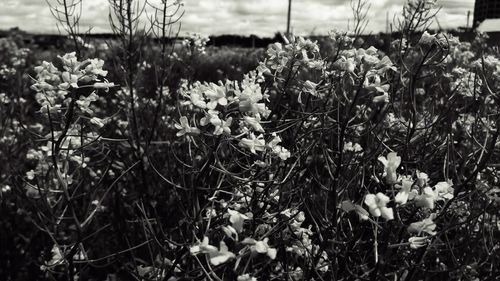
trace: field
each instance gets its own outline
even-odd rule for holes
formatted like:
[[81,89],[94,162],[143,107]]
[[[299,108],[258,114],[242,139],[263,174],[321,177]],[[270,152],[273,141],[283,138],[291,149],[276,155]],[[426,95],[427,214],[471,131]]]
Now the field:
[[160,7],[149,32],[138,28],[137,18],[117,4],[124,1],[111,1],[114,40],[89,41],[76,32],[77,23],[66,17],[58,18],[69,35],[62,45],[47,49],[28,42],[15,32],[0,40],[0,280],[409,280],[498,280],[500,257],[500,59],[498,48],[488,44],[487,35],[478,33],[472,42],[463,42],[449,33],[427,31],[433,16],[427,0],[418,0],[405,6],[398,32],[384,37],[384,51],[371,46],[356,32],[333,31],[321,40],[289,35],[263,49],[207,46],[208,38],[195,33],[178,40],[161,40],[172,33],[175,5]]

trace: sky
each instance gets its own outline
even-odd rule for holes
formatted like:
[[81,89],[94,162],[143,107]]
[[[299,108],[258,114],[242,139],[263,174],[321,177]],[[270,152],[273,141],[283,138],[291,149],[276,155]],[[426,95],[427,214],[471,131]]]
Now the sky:
[[[272,36],[278,31],[286,31],[288,0],[182,0],[184,13],[182,20],[181,35],[190,32],[202,33],[208,35],[231,34],[267,36]],[[291,24],[293,32],[298,35],[319,34],[326,34],[333,29],[347,30],[349,20],[353,18],[349,0],[292,0],[292,19]],[[0,0],[0,30],[15,27],[34,33],[58,33],[55,21],[45,0]],[[369,22],[366,32],[378,33],[386,30],[386,19],[388,14],[391,22],[395,16],[401,13],[405,0],[367,0],[371,4],[368,15]],[[474,0],[436,0],[441,9],[438,18],[439,23],[442,28],[454,28],[467,25],[467,11],[473,12]],[[110,32],[108,17],[109,11],[108,0],[83,0],[83,7],[80,23],[82,31],[91,27],[93,32]],[[58,0],[46,0],[52,3]],[[162,0],[149,0],[158,2]]]

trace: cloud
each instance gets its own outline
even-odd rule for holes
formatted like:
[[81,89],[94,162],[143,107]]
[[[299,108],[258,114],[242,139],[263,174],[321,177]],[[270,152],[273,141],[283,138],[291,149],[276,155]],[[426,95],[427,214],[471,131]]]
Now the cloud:
[[[271,36],[278,31],[284,31],[286,27],[288,0],[184,0],[185,15],[182,19],[182,32],[198,32],[206,34],[241,34],[245,35],[254,34],[262,36]],[[313,32],[317,34],[324,34],[333,29],[346,29],[349,21],[352,17],[352,13],[349,0],[292,0],[292,26],[294,33],[305,35]],[[42,0],[0,0],[6,2],[0,10],[0,28],[8,28],[16,26],[29,32],[50,33],[58,32],[54,21],[47,4]],[[109,9],[108,0],[83,0],[83,14],[80,21],[82,31],[92,27],[94,32],[110,32],[108,19]],[[368,0],[371,6],[368,14],[369,24],[366,31],[375,33],[386,30],[386,15],[391,19],[401,12],[404,0]],[[438,0],[438,4],[442,6],[439,16],[439,24],[444,28],[452,28],[465,25],[467,18],[467,11],[473,11],[474,0]],[[149,0],[155,2],[162,0]]]

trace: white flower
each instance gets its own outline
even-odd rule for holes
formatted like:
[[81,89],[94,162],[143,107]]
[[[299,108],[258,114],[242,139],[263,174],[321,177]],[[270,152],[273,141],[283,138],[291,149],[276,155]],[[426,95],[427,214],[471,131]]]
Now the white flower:
[[33,170],[29,170],[31,171],[26,172],[26,176],[28,180],[33,180],[36,174],[35,173]]
[[278,144],[282,141],[280,137],[275,133],[273,133],[273,138],[267,145],[271,150],[273,153],[275,155],[279,157],[283,160],[288,160],[286,159],[290,158],[291,154],[287,149],[279,145]]
[[96,59],[89,59],[85,62],[88,62],[88,65],[84,68],[88,75],[89,74],[104,76],[106,76],[108,72],[102,69],[102,68],[104,65],[104,61],[100,59],[94,58]]
[[218,251],[216,247],[209,244],[209,238],[206,236],[205,235],[201,243],[198,243],[190,247],[190,252],[192,255],[196,255],[200,253],[204,253],[205,254],[214,252]]
[[219,115],[219,111],[210,109],[205,114],[205,116],[200,119],[200,124],[201,126],[205,126],[211,123],[215,125],[220,123],[220,119],[218,115]]
[[201,94],[196,92],[191,92],[189,96],[191,103],[195,106],[199,108],[203,109],[207,108],[207,104]]
[[368,66],[368,69],[376,65],[380,62],[380,59],[376,56],[376,52],[375,54],[369,54],[367,53],[362,56],[362,61],[364,65]]
[[369,208],[370,213],[374,216],[376,217],[380,217],[381,216],[387,220],[391,220],[395,217],[394,216],[392,208],[385,207],[390,200],[390,198],[382,193],[378,192],[375,196],[374,194],[370,194],[366,195],[364,202]]
[[220,120],[222,121],[217,125],[215,125],[214,135],[219,135],[223,133],[230,135],[231,134],[231,130],[230,127],[232,123],[232,117],[230,117],[226,120],[224,121]]
[[66,71],[62,73],[61,76],[63,83],[62,82],[59,86],[60,89],[66,90],[70,88],[70,87],[77,88],[78,88],[78,83],[77,85],[78,80],[78,76],[70,73]]
[[78,60],[76,56],[76,52],[70,52],[72,53],[68,53],[61,57],[62,56],[58,56],[58,58],[60,58],[64,66],[64,69],[71,71],[75,70],[79,64]]
[[5,193],[11,191],[11,187],[8,185],[4,185],[1,189],[0,191],[3,193]]
[[228,213],[230,214],[230,219],[229,219],[232,224],[232,226],[239,234],[243,229],[243,227],[244,221],[249,219],[249,217],[247,215],[239,213],[239,212],[234,210],[228,209]]
[[229,226],[222,226],[222,229],[226,235],[227,236],[232,239],[236,241],[238,240],[238,232],[232,226],[228,225]]
[[417,178],[417,185],[422,188],[426,186],[429,178],[427,174],[419,171],[416,172]]
[[251,276],[247,273],[248,274],[244,274],[237,277],[237,281],[257,281],[257,279],[256,278]]
[[337,68],[343,71],[346,71],[352,73],[355,71],[356,65],[354,58],[346,58],[345,56],[341,56],[333,65]]
[[414,237],[410,237],[408,240],[412,249],[417,249],[422,247],[426,245],[427,245],[428,241],[428,237],[420,237],[416,236]]
[[267,54],[270,60],[272,60],[276,58],[278,58],[284,54],[285,54],[285,50],[284,52],[283,49],[282,44],[278,42],[278,43],[271,44],[267,50]]
[[286,160],[291,157],[291,153],[285,148],[281,146],[277,146],[273,149],[273,153],[277,156],[282,160]]
[[435,206],[435,202],[438,198],[436,193],[429,187],[425,187],[422,193],[422,194],[416,196],[415,198],[415,202],[418,207],[423,207],[428,208],[432,210]]
[[358,152],[362,152],[363,150],[363,148],[357,143],[348,142],[344,144],[344,151],[348,151],[357,153]]
[[363,83],[364,88],[365,88],[370,91],[372,91],[378,93],[385,93],[389,90],[390,86],[387,84],[382,84],[382,82],[381,78],[378,74],[374,73],[370,73],[372,74],[367,75]]
[[235,258],[235,254],[229,251],[227,245],[222,240],[220,243],[219,250],[214,252],[210,252],[209,255],[210,259],[210,263],[215,266],[222,264],[234,258]]
[[439,199],[445,200],[443,199],[449,200],[453,198],[454,196],[454,188],[447,182],[438,182],[434,187],[434,192],[436,196]]
[[273,138],[268,144],[267,144],[269,148],[273,149],[276,146],[280,143],[281,143],[282,140],[280,136],[279,136],[275,133],[272,134]]
[[249,138],[245,138],[241,139],[239,145],[248,149],[253,153],[256,154],[256,151],[264,151],[265,149],[265,141],[262,134],[257,137],[252,133],[251,133]]
[[409,233],[413,233],[419,235],[423,233],[426,233],[430,235],[435,235],[436,233],[435,228],[436,230],[436,225],[433,220],[436,216],[435,214],[431,214],[429,217],[419,222],[417,222],[411,223],[409,227],[408,226],[408,231]]
[[270,114],[270,110],[266,107],[265,103],[259,102],[267,97],[262,94],[262,91],[259,85],[255,83],[253,76],[249,75],[246,75],[242,84],[242,91],[236,91],[235,94],[238,105],[240,112],[249,114],[255,116],[261,116],[266,117]]
[[99,98],[97,94],[94,93],[96,92],[92,92],[90,95],[86,96],[80,96],[76,103],[80,109],[82,111],[91,114],[93,113],[93,111],[90,107],[90,104],[93,102],[97,101]]
[[228,102],[226,96],[225,90],[223,86],[221,85],[217,85],[213,83],[210,83],[208,88],[205,92],[206,97],[211,101],[207,103],[207,107],[214,110],[218,103],[219,104],[223,106],[227,105]]
[[275,248],[271,248],[268,244],[268,238],[265,238],[261,241],[250,238],[245,238],[242,242],[243,244],[250,245],[250,249],[252,253],[254,253],[267,254],[270,258],[274,260],[276,257],[277,251]]
[[316,89],[318,84],[315,83],[309,80],[306,80],[303,85],[304,85],[304,91],[314,96],[316,96],[318,95]]
[[175,128],[179,130],[179,132],[177,132],[176,136],[182,136],[186,134],[199,134],[200,132],[200,130],[198,128],[190,126],[188,120],[186,116],[182,116],[180,119],[180,124],[176,123],[175,126]]
[[220,135],[223,133],[225,133],[229,135],[231,131],[230,127],[232,123],[232,117],[230,117],[226,120],[224,121],[219,118],[219,111],[215,110],[207,110],[209,111],[205,113],[205,117],[201,118],[200,123],[200,125],[205,126],[209,123],[211,123],[215,128],[213,134],[216,135]]
[[384,172],[383,176],[385,177],[386,181],[388,184],[392,184],[396,182],[397,180],[397,175],[396,170],[399,166],[401,162],[401,158],[402,157],[398,156],[396,152],[392,152],[388,153],[387,158],[383,156],[381,156],[377,159],[384,165]]
[[254,131],[259,132],[265,132],[264,129],[260,123],[260,117],[256,117],[244,116],[243,119],[245,123],[251,127]]
[[92,117],[90,120],[90,124],[91,123],[95,125],[100,128],[104,127],[106,125],[107,121],[107,120],[100,118],[96,117]]
[[406,179],[406,178],[402,180],[402,186],[396,185],[402,188],[400,190],[398,193],[394,198],[396,203],[403,205],[407,203],[408,199],[410,199],[411,189],[413,183],[410,179]]

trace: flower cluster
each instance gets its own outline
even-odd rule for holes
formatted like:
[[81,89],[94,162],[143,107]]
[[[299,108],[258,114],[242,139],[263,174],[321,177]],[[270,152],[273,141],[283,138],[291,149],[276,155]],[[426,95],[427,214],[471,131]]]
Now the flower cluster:
[[394,71],[395,69],[392,62],[388,56],[382,55],[375,47],[371,47],[367,49],[360,48],[356,49],[341,50],[339,53],[339,58],[333,63],[332,67],[337,70],[360,77],[364,77],[363,86],[368,92],[373,93],[373,102],[376,104],[388,102],[389,96],[388,92],[390,87],[387,81],[386,73],[390,70]]
[[[104,62],[100,59],[88,59],[79,63],[75,53],[70,53],[59,57],[62,64],[62,69],[60,69],[50,62],[43,61],[40,66],[35,67],[36,76],[36,80],[32,87],[36,92],[36,100],[41,106],[41,112],[53,111],[56,112],[60,110],[63,105],[68,106],[72,99],[76,99],[76,103],[78,107],[82,112],[92,114],[92,110],[90,104],[99,99],[96,90],[100,89],[109,90],[110,87],[114,87],[114,84],[107,82],[104,78],[108,72],[102,69]],[[88,95],[69,94],[76,93],[78,89],[91,89]]]
[[[106,91],[115,86],[102,78],[107,75],[107,71],[102,69],[104,62],[98,59],[89,59],[82,62],[78,61],[74,53],[70,53],[59,58],[62,65],[61,70],[53,64],[45,61],[39,66],[35,67],[36,79],[31,88],[36,91],[36,99],[40,105],[42,114],[47,114],[49,125],[45,126],[39,124],[33,127],[41,137],[38,147],[30,149],[27,154],[28,161],[34,164],[32,169],[26,172],[26,194],[31,197],[38,198],[42,195],[55,200],[62,190],[66,189],[75,182],[76,170],[83,169],[88,172],[91,178],[99,178],[100,174],[87,165],[91,158],[84,153],[85,149],[90,149],[100,137],[97,130],[105,126],[109,119],[97,117],[95,109],[92,104],[100,99],[97,92],[102,89]],[[53,174],[49,188],[42,184],[48,171]],[[57,120],[58,116],[62,121]]]
[[205,54],[205,49],[207,44],[210,40],[209,38],[201,34],[197,33],[188,33],[186,37],[182,40],[182,45],[188,49],[193,53],[191,54]]
[[[411,201],[418,207],[424,211],[429,210],[434,210],[438,201],[444,202],[453,199],[454,195],[454,190],[451,183],[447,182],[439,182],[432,187],[428,185],[429,179],[427,174],[417,171],[415,180],[408,176],[402,176],[397,173],[397,169],[401,163],[401,157],[394,152],[390,152],[386,157],[380,155],[379,160],[384,166],[384,176],[387,184],[391,185],[394,189],[398,190],[394,197],[394,202],[397,207],[401,207]],[[382,217],[386,220],[394,220],[394,208],[388,206],[392,199],[381,191],[376,194],[366,194],[364,202],[367,206],[371,215],[376,218]],[[435,235],[436,224],[432,221],[437,215],[432,213],[429,217],[421,221],[411,223],[408,228],[408,233],[419,235],[423,234],[428,236],[409,237],[409,245],[413,248],[417,248],[427,244],[429,236]],[[360,206],[345,200],[342,204],[342,209],[347,212],[355,211],[364,220],[368,219],[367,213]]]
[[[233,81],[214,83],[203,83],[197,82],[192,85],[184,84],[180,91],[185,100],[181,104],[193,112],[194,126],[190,125],[187,116],[181,116],[180,123],[176,125],[178,136],[200,134],[200,128],[213,128],[209,131],[213,136],[223,135],[238,141],[239,146],[247,149],[254,154],[267,151],[283,160],[290,158],[290,152],[280,145],[281,139],[277,134],[265,132],[263,120],[269,116],[270,110],[267,106],[267,94],[263,93],[259,83],[263,78],[255,72],[249,72],[240,84]],[[267,133],[270,137],[267,142],[264,136]]]
[[322,69],[324,65],[324,61],[320,57],[318,44],[308,39],[304,39],[303,37],[291,37],[289,42],[284,45],[280,43],[275,43],[270,45],[267,50],[267,57],[263,62],[262,61],[257,69],[258,73],[277,75],[285,70],[294,71],[301,69]]

